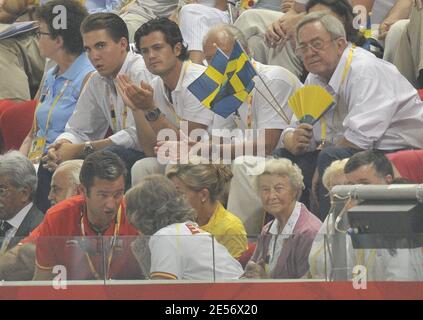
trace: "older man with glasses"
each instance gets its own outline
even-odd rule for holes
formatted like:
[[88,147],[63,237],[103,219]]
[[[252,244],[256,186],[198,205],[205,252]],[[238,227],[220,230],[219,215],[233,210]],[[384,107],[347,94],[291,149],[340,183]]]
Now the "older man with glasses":
[[417,92],[392,64],[377,58],[372,54],[347,42],[344,27],[338,19],[326,13],[317,12],[306,15],[296,27],[297,43],[296,51],[303,61],[305,67],[309,73],[305,83],[324,87],[334,98],[335,104],[314,127],[304,123],[283,131],[284,151],[278,149],[277,155],[292,158],[296,163],[302,158],[309,157],[306,167],[314,164],[317,157],[317,168],[314,180],[318,191],[320,208],[320,217],[323,221],[329,208],[329,202],[324,188],[321,183],[321,178],[325,169],[333,160],[347,158],[360,150],[375,149],[385,152],[414,148],[423,149],[423,106]]
[[17,151],[12,151],[0,156],[0,253],[12,248],[18,243],[20,239],[28,235],[43,219],[43,215],[32,202],[35,194],[37,183],[37,178],[34,167],[29,159]]

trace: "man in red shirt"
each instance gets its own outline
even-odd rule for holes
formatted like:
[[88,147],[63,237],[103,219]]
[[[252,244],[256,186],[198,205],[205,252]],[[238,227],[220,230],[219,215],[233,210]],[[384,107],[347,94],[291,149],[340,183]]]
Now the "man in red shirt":
[[125,185],[126,167],[120,158],[111,152],[101,151],[90,154],[83,163],[80,174],[81,190],[82,194],[61,202],[48,211],[43,222],[38,231],[38,238],[36,242],[36,265],[34,280],[52,280],[56,275],[55,266],[64,266],[66,270],[66,280],[73,280],[142,279],[142,273],[137,262],[131,252],[130,244],[139,233],[129,223],[126,217],[123,199]]

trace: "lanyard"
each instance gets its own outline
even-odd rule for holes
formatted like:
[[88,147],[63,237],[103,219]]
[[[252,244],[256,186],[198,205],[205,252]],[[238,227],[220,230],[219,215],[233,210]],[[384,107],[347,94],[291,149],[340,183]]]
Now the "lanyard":
[[[108,275],[110,274],[110,268],[113,254],[114,248],[116,241],[116,237],[118,236],[120,228],[121,218],[121,210],[122,206],[120,206],[118,210],[117,218],[117,222],[115,222],[114,234],[113,237],[111,247],[108,258],[108,263],[107,267]],[[85,249],[84,253],[88,262],[90,269],[96,280],[101,280],[100,276],[96,270],[89,255]],[[81,211],[81,219],[80,223],[81,227],[81,231],[82,237],[86,236],[85,231],[83,220],[84,217]],[[83,237],[82,241],[86,241]]]
[[367,262],[366,264],[365,261],[365,250],[363,249],[357,249],[357,265],[362,265],[366,267],[366,270],[370,270],[371,265],[375,263],[374,262],[376,255],[377,252],[376,249],[370,249],[368,253]]
[[[345,66],[343,70],[340,87],[343,85],[350,69],[352,60],[353,58],[353,53],[356,46],[353,44],[349,51],[349,52]],[[326,141],[327,128],[327,124],[326,120],[323,116],[321,119],[321,134],[322,144],[323,146],[325,139]],[[333,117],[335,113],[336,112],[333,112]],[[333,118],[332,120],[332,125],[333,123]]]
[[[111,112],[112,128],[112,129],[115,134],[118,130],[119,132],[118,128],[116,114],[116,109],[112,93],[112,90],[110,84],[108,88],[109,97],[109,101],[111,106],[111,109],[110,114]],[[127,106],[125,105],[122,112],[122,130],[126,128],[127,110]]]
[[[66,89],[70,82],[70,80],[66,80],[59,93],[54,100],[49,110],[46,122],[45,132],[45,136],[47,136],[48,130],[51,120],[52,113],[58,102],[63,95]],[[42,102],[48,94],[50,90],[48,89],[47,93],[45,94],[38,104],[34,114],[33,130],[35,131],[37,127],[37,120],[36,115],[39,108],[42,103]]]
[[[180,118],[176,112],[174,107],[173,105],[174,101],[170,102],[168,98],[169,97],[166,97],[167,105],[173,114],[176,120],[178,128],[179,126],[180,128],[180,121],[183,119],[181,118]],[[191,60],[184,62],[184,65],[180,76],[181,82],[183,78],[184,77],[188,67],[191,63],[192,63]],[[163,87],[165,91],[167,90],[163,82]],[[171,92],[168,93],[171,95]],[[166,96],[166,93],[165,94]]]

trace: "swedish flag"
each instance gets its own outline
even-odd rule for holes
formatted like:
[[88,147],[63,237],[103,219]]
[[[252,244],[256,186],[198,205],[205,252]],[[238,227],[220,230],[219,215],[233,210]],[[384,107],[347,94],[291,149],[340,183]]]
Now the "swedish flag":
[[247,98],[254,86],[253,77],[257,74],[248,57],[242,49],[238,42],[236,42],[232,51],[231,55],[228,59],[222,51],[218,49],[209,66],[201,76],[187,87],[203,104],[214,112],[226,118],[232,113],[236,111],[239,107]]

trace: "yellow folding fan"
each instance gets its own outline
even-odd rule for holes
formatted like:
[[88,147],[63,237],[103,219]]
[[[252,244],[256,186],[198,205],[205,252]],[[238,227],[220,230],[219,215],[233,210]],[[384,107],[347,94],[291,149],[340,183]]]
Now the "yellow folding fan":
[[323,88],[319,86],[315,85],[306,85],[296,91],[288,100],[288,104],[296,116],[300,123],[307,123],[313,125],[328,111],[335,105],[334,100],[331,94],[330,94]]

